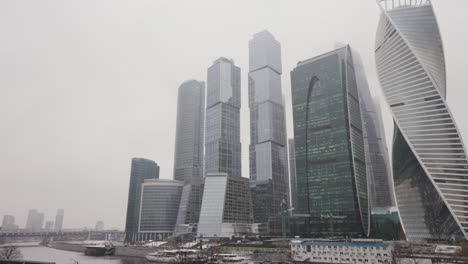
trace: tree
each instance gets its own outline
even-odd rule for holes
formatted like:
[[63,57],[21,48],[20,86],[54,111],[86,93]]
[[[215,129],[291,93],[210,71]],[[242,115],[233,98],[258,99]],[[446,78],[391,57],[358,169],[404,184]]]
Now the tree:
[[0,260],[13,260],[22,259],[22,255],[20,250],[18,247],[14,246],[5,246],[1,248],[0,249]]

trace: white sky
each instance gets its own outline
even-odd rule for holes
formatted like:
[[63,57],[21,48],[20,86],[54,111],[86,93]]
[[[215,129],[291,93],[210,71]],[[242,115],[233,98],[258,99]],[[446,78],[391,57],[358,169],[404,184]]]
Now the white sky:
[[[97,1],[91,0],[69,1],[0,0],[0,218],[5,214],[15,214],[19,226],[24,226],[28,209],[35,208],[46,213],[46,220],[54,220],[56,208],[65,208],[64,228],[94,226],[97,220],[104,220],[106,227],[124,228],[131,158],[137,156],[155,160],[161,167],[161,178],[172,178],[177,90],[182,81],[193,78],[205,81],[207,68],[220,56],[232,58],[242,71],[242,111],[241,120],[243,159],[243,176],[248,177],[249,116],[247,95],[248,41],[254,33],[267,28],[281,43],[283,64],[283,91],[285,95],[288,123],[288,136],[292,136],[291,98],[289,74],[297,62],[332,50],[336,42],[348,43],[361,54],[367,72],[372,94],[379,97],[381,93],[374,66],[374,39],[380,10],[374,0],[287,0],[139,1]],[[466,84],[468,64],[467,42],[468,30],[468,0],[432,0],[441,30],[446,55],[448,87],[448,102],[464,139],[468,137],[468,123],[466,117]],[[391,143],[392,123],[387,106],[383,106],[388,143]]]

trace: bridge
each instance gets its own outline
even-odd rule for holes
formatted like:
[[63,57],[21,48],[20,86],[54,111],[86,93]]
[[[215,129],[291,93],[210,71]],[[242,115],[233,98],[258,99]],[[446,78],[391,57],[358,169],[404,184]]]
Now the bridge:
[[53,240],[54,241],[73,241],[96,240],[108,240],[119,241],[124,239],[125,233],[121,231],[115,230],[93,231],[87,230],[79,230],[75,231],[51,231],[31,232],[27,231],[11,232],[0,232],[0,244],[9,242],[28,241],[34,241],[41,240],[45,242]]

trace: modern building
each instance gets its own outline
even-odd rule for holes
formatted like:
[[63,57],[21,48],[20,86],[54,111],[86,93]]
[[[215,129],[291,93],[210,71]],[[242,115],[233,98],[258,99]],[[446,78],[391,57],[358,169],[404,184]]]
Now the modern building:
[[159,240],[163,240],[174,235],[175,228],[178,210],[180,204],[180,200],[184,183],[180,181],[163,179],[149,179],[144,181],[142,187],[138,233],[135,239],[136,241]]
[[380,106],[376,105],[371,95],[364,67],[361,59],[359,55],[355,50],[351,49],[356,75],[356,81],[359,92],[360,106],[362,116],[364,147],[366,163],[366,172],[368,177],[369,189],[369,199],[371,207],[371,213],[388,209],[395,206],[393,183],[392,181],[385,136],[382,121]]
[[97,221],[95,225],[95,230],[98,231],[103,231],[104,229],[104,222],[102,221]]
[[378,1],[381,14],[376,36],[375,56],[378,75],[386,101],[390,108],[395,125],[392,156],[393,173],[396,197],[402,223],[407,239],[414,241],[429,239],[468,240],[468,163],[464,144],[447,104],[446,97],[446,73],[443,46],[438,26],[430,0],[418,1]]
[[241,154],[240,131],[240,113],[241,101],[240,78],[240,68],[234,65],[234,61],[224,58],[218,58],[208,70],[205,138],[205,174],[224,172],[231,176],[241,177]]
[[267,224],[270,234],[281,233],[281,222],[280,215],[282,202],[286,201],[289,206],[289,187],[285,113],[283,96],[281,88],[281,75],[282,71],[281,60],[281,46],[271,33],[265,30],[258,33],[249,41],[249,97],[250,119],[250,143],[249,147],[250,161],[250,175],[254,218],[254,222]]
[[179,87],[178,96],[176,134],[174,165],[174,180],[183,181],[184,185],[181,202],[177,218],[176,231],[177,234],[192,233],[196,230],[196,224],[198,223],[202,197],[203,193],[203,181],[204,175],[203,171],[204,161],[204,131],[205,109],[205,83],[200,81],[190,80],[185,82]]
[[15,223],[15,217],[11,215],[5,215],[3,216],[2,225],[0,231],[0,232],[11,231],[15,231],[19,228],[18,227]]
[[138,229],[140,213],[140,207],[141,191],[144,180],[151,179],[159,179],[159,166],[153,161],[148,159],[140,158],[133,158],[131,165],[131,173],[130,178],[127,211],[125,230],[126,236],[125,240],[129,242],[134,242],[138,234]]
[[297,207],[297,187],[296,170],[295,149],[294,139],[290,138],[289,140],[288,138],[288,143],[289,165],[289,171],[290,193],[290,206],[292,210],[292,214]]
[[356,75],[350,47],[346,46],[330,52],[298,63],[295,69],[291,73],[291,80],[293,111],[298,205],[294,214],[301,214],[306,218],[299,230],[306,236],[325,236],[344,235],[354,237],[360,237],[369,235],[369,227],[370,217],[363,135],[358,88],[356,82]]
[[27,230],[33,232],[41,232],[44,224],[44,215],[43,213],[39,213],[36,209],[30,209],[28,215],[27,219],[26,228]]
[[291,257],[296,262],[318,263],[323,264],[323,263],[364,264],[373,264],[394,263],[392,257],[392,244],[380,240],[360,239],[354,239],[350,241],[319,239],[305,241],[295,240],[291,241]]
[[220,173],[216,174],[206,174],[205,185],[198,229],[198,236],[206,238],[221,237],[228,237],[245,235],[251,233],[252,215],[252,210],[249,189],[249,178],[230,176],[226,173]]
[[58,209],[57,212],[55,220],[55,225],[54,229],[57,231],[58,231],[62,230],[63,226],[64,214],[64,209]]
[[176,131],[174,162],[174,180],[183,181],[187,179],[203,177],[204,147],[204,129],[205,107],[205,83],[200,81],[190,80],[181,84],[178,91]]
[[48,221],[46,221],[45,224],[44,230],[47,231],[53,231],[54,229],[54,221],[50,220]]

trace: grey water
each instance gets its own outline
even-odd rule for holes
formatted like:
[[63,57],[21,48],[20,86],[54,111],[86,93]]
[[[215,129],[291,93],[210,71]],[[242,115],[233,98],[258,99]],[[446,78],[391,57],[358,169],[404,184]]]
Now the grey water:
[[57,264],[77,264],[75,263],[84,264],[141,264],[146,263],[144,259],[140,258],[126,258],[113,256],[97,257],[87,256],[82,253],[55,249],[46,247],[20,247],[21,252],[23,256],[23,260],[31,260],[49,262],[54,262]]

